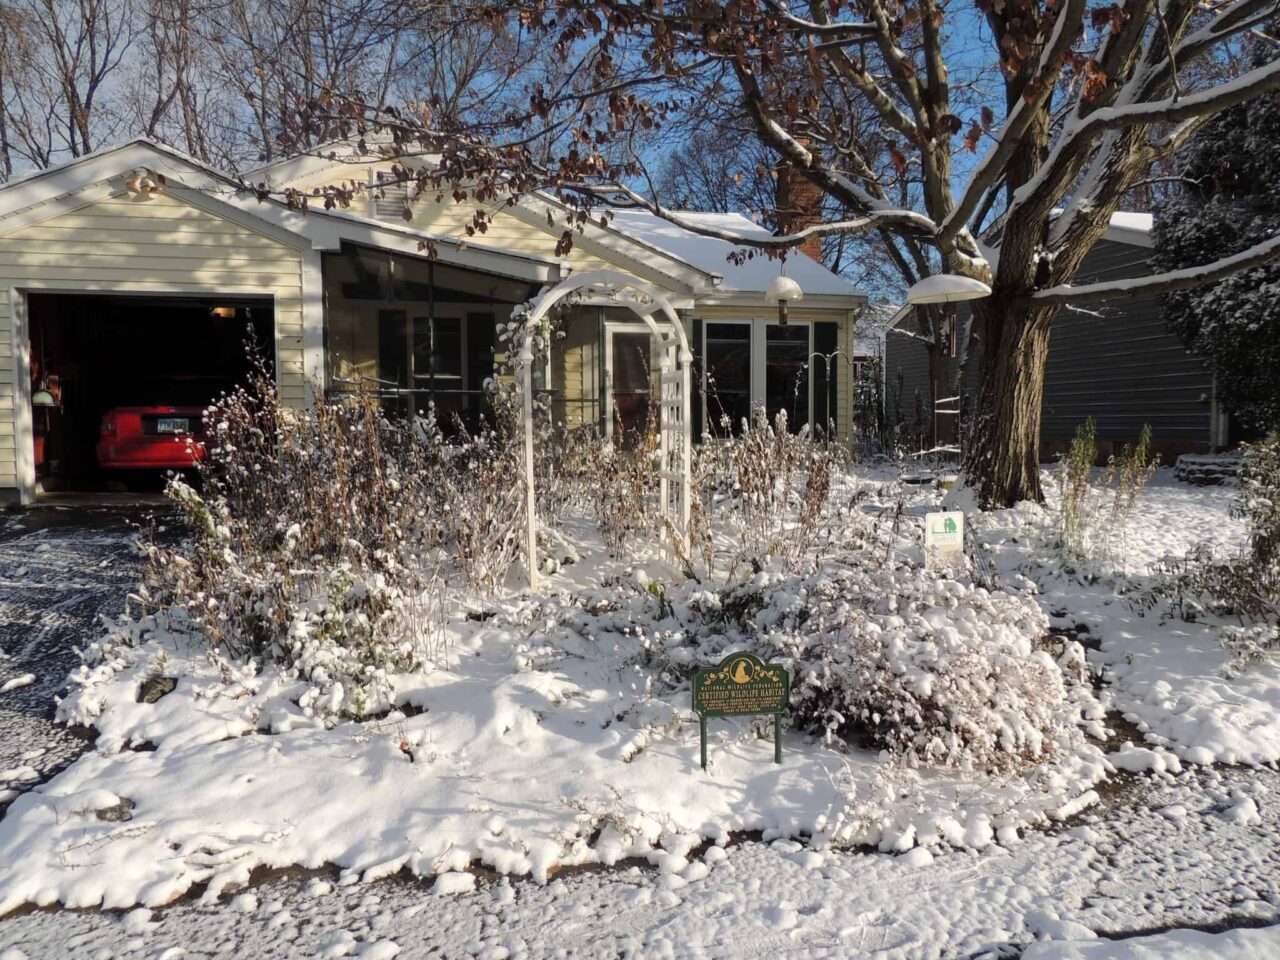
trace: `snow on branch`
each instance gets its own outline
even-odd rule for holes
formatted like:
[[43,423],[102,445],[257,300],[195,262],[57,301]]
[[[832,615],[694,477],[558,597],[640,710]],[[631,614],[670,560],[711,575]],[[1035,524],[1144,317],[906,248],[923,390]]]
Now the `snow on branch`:
[[777,2],[769,2],[765,4],[782,24],[798,32],[810,34],[825,40],[852,38],[869,38],[877,29],[876,24],[864,22],[819,22],[807,20],[792,13],[782,4]]
[[1047,288],[1031,295],[1027,300],[1037,305],[1075,306],[1083,303],[1154,297],[1178,290],[1194,288],[1210,284],[1238,272],[1262,265],[1280,257],[1280,233],[1270,239],[1231,256],[1206,264],[1140,278],[1127,279],[1075,286],[1068,284]]
[[1189,95],[1171,97],[1160,100],[1099,109],[1093,113],[1070,134],[1089,127],[1104,129],[1141,123],[1174,122],[1223,110],[1280,87],[1280,61],[1273,62],[1249,71],[1232,80]]
[[964,227],[991,186],[1001,178],[1010,160],[1020,148],[1020,138],[1039,114],[1044,102],[1054,90],[1057,77],[1082,25],[1086,5],[1085,0],[1068,0],[1067,6],[1058,17],[1049,41],[1042,50],[1033,85],[1040,92],[1031,99],[1020,97],[996,135],[994,144],[981,161],[972,176],[960,201],[942,222],[940,239],[943,243]]
[[1280,59],[1242,74],[1235,79],[1189,95],[1098,109],[1083,118],[1074,118],[1067,123],[1049,155],[1034,176],[1015,191],[1011,210],[1029,201],[1050,184],[1056,183],[1059,175],[1098,134],[1115,129],[1140,124],[1173,123],[1211,115],[1276,89],[1280,89]]
[[1182,39],[1174,50],[1174,56],[1179,60],[1185,60],[1198,55],[1211,46],[1274,18],[1280,5],[1273,0],[1235,0],[1208,22]]
[[914,211],[903,209],[877,209],[854,219],[816,224],[793,233],[777,235],[755,234],[748,235],[733,231],[716,229],[681,216],[680,212],[669,209],[624,185],[596,186],[588,184],[566,185],[566,189],[598,197],[610,194],[622,194],[633,204],[689,232],[746,247],[783,251],[799,245],[809,238],[836,234],[861,233],[876,229],[932,233],[937,227],[927,216]]

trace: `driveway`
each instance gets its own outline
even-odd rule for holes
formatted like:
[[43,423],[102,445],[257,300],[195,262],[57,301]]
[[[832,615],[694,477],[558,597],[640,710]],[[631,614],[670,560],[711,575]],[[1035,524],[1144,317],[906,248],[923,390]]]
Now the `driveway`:
[[89,747],[87,735],[53,724],[54,699],[64,687],[67,674],[78,663],[77,648],[98,635],[101,618],[119,615],[129,590],[139,582],[140,560],[133,543],[133,532],[158,511],[154,505],[123,503],[106,507],[40,507],[17,514],[0,515],[0,809],[5,808],[17,793],[56,774]]

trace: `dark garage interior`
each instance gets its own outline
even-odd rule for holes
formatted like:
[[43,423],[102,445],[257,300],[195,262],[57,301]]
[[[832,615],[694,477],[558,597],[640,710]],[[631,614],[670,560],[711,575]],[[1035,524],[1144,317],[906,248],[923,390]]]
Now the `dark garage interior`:
[[28,308],[32,365],[33,416],[38,480],[43,490],[160,489],[166,471],[159,469],[101,469],[97,447],[105,414],[125,408],[140,411],[139,420],[154,432],[157,416],[168,408],[188,409],[193,415],[231,387],[243,381],[250,368],[248,345],[251,341],[270,367],[273,356],[273,305],[270,299],[29,293]]

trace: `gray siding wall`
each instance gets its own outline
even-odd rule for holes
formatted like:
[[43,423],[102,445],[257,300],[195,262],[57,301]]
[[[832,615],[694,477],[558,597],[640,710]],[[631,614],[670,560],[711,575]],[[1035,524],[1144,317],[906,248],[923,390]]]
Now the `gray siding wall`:
[[[1095,418],[1101,456],[1137,439],[1144,423],[1151,423],[1154,445],[1168,463],[1179,453],[1210,450],[1213,383],[1208,369],[1166,328],[1160,299],[1100,305],[1090,311],[1064,310],[1057,315],[1051,334],[1043,397],[1041,450],[1047,461],[1066,449],[1078,426],[1090,416]],[[917,388],[928,402],[930,392],[927,353],[924,342],[889,331],[886,338],[886,398],[891,418],[898,373],[903,373],[903,397],[911,397]],[[1082,283],[1141,276],[1148,272],[1149,249],[1104,239],[1086,257],[1076,282]],[[972,357],[967,374],[967,394],[975,396],[979,364]],[[915,331],[914,320],[905,319],[902,324]],[[957,361],[951,361],[952,378],[957,375]]]
[[[1155,299],[1099,305],[1091,314],[1077,310],[1061,310],[1051,332],[1042,411],[1042,454],[1047,457],[1065,450],[1079,425],[1090,415],[1096,419],[1100,451],[1104,456],[1137,438],[1145,422],[1151,424],[1154,444],[1168,460],[1182,452],[1205,451],[1210,447],[1212,378],[1204,363],[1190,354],[1164,323],[1162,301]],[[1148,272],[1148,249],[1102,240],[1084,261],[1077,282],[1084,283],[1140,276]]]
[[[927,420],[933,408],[929,375],[928,347],[924,341],[891,330],[887,333],[885,347],[885,414],[890,424],[901,427],[904,435],[898,438],[902,444],[932,446],[932,424]],[[914,321],[906,319],[902,323],[914,331]],[[918,406],[924,411],[922,424]]]

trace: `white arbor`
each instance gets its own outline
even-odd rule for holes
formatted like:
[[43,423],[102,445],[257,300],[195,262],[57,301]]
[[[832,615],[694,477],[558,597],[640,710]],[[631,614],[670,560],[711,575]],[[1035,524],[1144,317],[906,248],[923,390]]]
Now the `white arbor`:
[[628,307],[644,322],[658,343],[660,372],[658,382],[660,457],[658,470],[660,514],[667,532],[683,552],[687,552],[689,531],[691,448],[691,376],[692,354],[682,323],[665,295],[650,284],[614,270],[597,270],[573,276],[542,292],[534,301],[524,318],[523,337],[516,363],[522,397],[521,419],[524,441],[526,512],[526,555],[530,590],[537,587],[537,526],[534,457],[533,402],[533,333],[552,308],[572,293],[583,290],[607,296],[620,305]]

